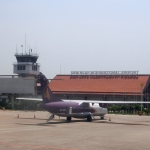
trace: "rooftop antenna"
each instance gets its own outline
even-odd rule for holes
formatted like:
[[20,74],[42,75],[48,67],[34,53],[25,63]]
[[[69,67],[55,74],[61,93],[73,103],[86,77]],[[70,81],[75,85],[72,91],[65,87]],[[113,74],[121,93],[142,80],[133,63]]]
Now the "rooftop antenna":
[[22,55],[23,53],[23,45],[21,45],[22,49]]
[[37,53],[37,38],[36,40],[36,55]]
[[25,35],[25,54],[26,52],[26,33]]
[[[28,42],[27,44],[27,49],[28,51]],[[28,53],[29,52],[27,52],[27,53]]]

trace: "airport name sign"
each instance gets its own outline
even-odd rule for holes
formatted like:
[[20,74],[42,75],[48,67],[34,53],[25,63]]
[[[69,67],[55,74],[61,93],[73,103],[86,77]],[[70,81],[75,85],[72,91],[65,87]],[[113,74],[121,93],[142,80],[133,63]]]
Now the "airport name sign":
[[71,71],[71,75],[138,75],[138,71]]

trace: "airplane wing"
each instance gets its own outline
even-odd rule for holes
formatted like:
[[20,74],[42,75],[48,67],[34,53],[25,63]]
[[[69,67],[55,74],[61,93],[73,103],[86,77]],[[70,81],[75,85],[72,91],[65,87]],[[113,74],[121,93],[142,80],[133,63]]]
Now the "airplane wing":
[[[75,102],[79,103],[79,105],[83,103],[95,103],[110,104],[150,104],[150,102],[142,101],[103,101],[89,100],[73,100],[61,99],[65,102]],[[23,100],[38,101],[42,101],[42,99],[38,98],[25,98],[19,97],[15,99]]]
[[79,103],[79,105],[83,103],[96,103],[109,104],[148,104],[149,103],[150,105],[150,102],[142,101],[103,101],[89,100],[65,100],[63,99],[64,102],[69,102],[70,101]]
[[25,100],[36,101],[42,101],[42,99],[36,98],[23,98],[19,97],[15,99],[21,100]]

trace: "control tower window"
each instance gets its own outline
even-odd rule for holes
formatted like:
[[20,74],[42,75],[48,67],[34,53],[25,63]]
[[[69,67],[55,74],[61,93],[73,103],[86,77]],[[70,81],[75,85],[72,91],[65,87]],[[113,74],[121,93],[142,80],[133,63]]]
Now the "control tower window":
[[32,70],[37,70],[37,66],[33,65],[32,68]]
[[17,70],[25,70],[25,65],[18,65],[17,68]]
[[25,70],[25,66],[23,64],[23,70]]

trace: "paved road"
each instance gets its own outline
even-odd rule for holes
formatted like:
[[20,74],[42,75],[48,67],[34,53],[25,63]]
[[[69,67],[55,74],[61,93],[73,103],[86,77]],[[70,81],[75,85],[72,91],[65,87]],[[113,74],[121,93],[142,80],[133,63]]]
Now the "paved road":
[[[10,111],[0,111],[0,150],[41,150],[45,149],[52,150],[109,150],[107,149],[114,150],[150,150],[150,116],[145,116],[113,115],[107,115],[105,120],[101,120],[97,117],[93,122],[87,122],[83,119],[73,119],[73,121],[69,123],[65,121],[65,118],[60,118],[56,117],[52,122],[46,123],[46,119],[50,116],[48,112],[40,112]],[[17,117],[19,113],[19,119]],[[111,121],[108,121],[110,117]]]

